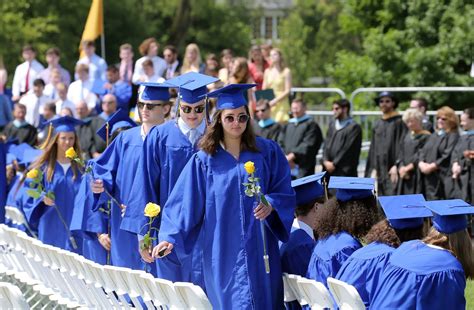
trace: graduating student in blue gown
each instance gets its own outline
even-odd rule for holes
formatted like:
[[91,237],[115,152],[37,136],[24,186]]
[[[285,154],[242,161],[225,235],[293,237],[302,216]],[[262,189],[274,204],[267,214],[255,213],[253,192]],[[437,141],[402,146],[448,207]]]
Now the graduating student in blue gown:
[[[204,133],[206,127],[205,114],[205,101],[201,96],[207,93],[206,85],[218,81],[218,79],[197,73],[191,72],[167,81],[167,84],[180,86],[178,95],[179,99],[178,116],[176,121],[171,121],[152,129],[145,140],[140,163],[134,182],[134,191],[140,192],[140,195],[134,195],[131,203],[127,207],[122,223],[121,228],[136,234],[145,235],[144,228],[148,221],[143,212],[145,204],[151,202],[164,206],[181,172],[193,154],[198,151],[197,145],[199,139]],[[204,287],[200,255],[194,255],[195,268],[181,264],[174,253],[156,262],[157,266],[157,277],[175,281],[191,282]],[[143,260],[150,263],[154,260],[151,256],[151,248],[140,250]],[[164,100],[169,100],[169,91],[165,88],[156,88],[156,92],[161,92]],[[160,217],[152,223],[155,228],[159,229]]]
[[474,278],[474,264],[472,244],[467,231],[467,218],[465,214],[474,214],[474,207],[461,200],[426,201],[426,206],[434,212],[433,227],[423,241],[415,240],[404,243],[393,253],[380,280],[379,284],[374,293],[371,305],[371,309],[466,309],[466,302],[464,294],[466,285],[466,278]]
[[402,242],[416,239],[420,239],[424,237],[424,223],[423,218],[432,216],[431,211],[424,207],[425,203],[423,196],[419,195],[409,195],[389,196],[379,197],[379,201],[383,208],[387,218],[374,225],[365,237],[364,240],[368,245],[354,252],[344,263],[335,278],[345,282],[355,287],[359,293],[366,307],[370,307],[370,302],[375,289],[378,285],[382,274],[394,250],[399,247]]
[[[49,122],[49,126],[50,134],[54,126],[55,133],[52,138],[46,140],[43,153],[31,166],[29,170],[36,169],[43,171],[43,178],[42,182],[44,191],[39,198],[28,197],[24,206],[24,211],[28,221],[32,227],[38,229],[38,238],[44,243],[80,253],[81,253],[81,241],[79,236],[74,236],[74,241],[71,240],[70,224],[73,212],[74,205],[72,202],[78,191],[81,180],[81,172],[77,163],[67,158],[65,152],[72,147],[80,157],[81,151],[79,144],[79,140],[75,132],[75,126],[83,122],[67,116],[55,119]],[[46,196],[44,192],[50,191],[54,193],[54,199]]]
[[[124,230],[120,229],[122,218],[122,208],[128,205],[133,195],[143,195],[141,191],[133,192],[132,188],[134,179],[139,166],[144,139],[153,126],[163,123],[170,110],[169,102],[150,97],[150,93],[146,91],[148,85],[139,95],[138,107],[142,121],[142,126],[132,128],[120,133],[96,161],[93,167],[93,175],[95,180],[92,184],[92,190],[96,198],[93,209],[98,209],[99,198],[105,187],[112,196],[120,202],[121,206],[112,203],[110,210],[111,248],[111,263],[115,266],[144,270],[144,263],[141,259],[138,249],[138,241],[136,235]],[[158,83],[156,87],[161,87]]]
[[[201,237],[199,244],[203,252],[204,278],[207,294],[214,308],[219,309],[274,309],[283,307],[283,289],[278,240],[284,242],[288,240],[295,204],[294,192],[291,186],[290,170],[284,154],[275,142],[260,138],[256,138],[249,123],[249,111],[242,91],[254,85],[238,84],[231,84],[208,95],[217,97],[217,110],[200,143],[201,151],[193,155],[181,174],[164,208],[159,236],[160,243],[153,251],[153,256],[161,256],[161,251],[165,249],[164,256],[172,250],[176,252],[180,260],[193,252],[196,240]],[[262,203],[257,205],[254,197],[245,196],[243,183],[248,182],[248,175],[243,165],[251,160],[255,166],[255,176],[260,178],[261,191],[269,202],[269,206]],[[261,228],[261,220],[263,220],[267,252],[269,256],[270,273],[266,274],[263,256],[263,248]]]
[[369,178],[341,177],[332,176],[327,187],[336,189],[336,197],[328,200],[324,206],[317,209],[315,229],[319,239],[313,251],[308,268],[307,277],[322,283],[327,287],[327,277],[335,277],[344,262],[357,250],[363,246],[359,241],[379,219],[378,211],[375,198],[373,194],[374,180]]

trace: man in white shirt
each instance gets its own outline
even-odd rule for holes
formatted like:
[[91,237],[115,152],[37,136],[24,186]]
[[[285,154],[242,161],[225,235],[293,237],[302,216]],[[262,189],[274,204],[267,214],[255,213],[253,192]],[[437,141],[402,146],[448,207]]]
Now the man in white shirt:
[[85,101],[88,106],[89,112],[94,112],[96,107],[97,101],[97,96],[92,92],[93,84],[89,78],[89,67],[85,64],[78,64],[76,67],[76,75],[78,76],[78,80],[75,81],[69,86],[67,94],[67,99],[75,104],[81,101]]
[[25,119],[31,125],[38,128],[40,124],[41,116],[43,113],[44,105],[51,99],[43,94],[45,84],[42,79],[36,79],[33,83],[33,92],[30,92],[22,97],[19,102],[24,105],[25,105],[27,109]]
[[67,108],[71,110],[74,117],[77,118],[76,108],[74,103],[71,101],[67,99],[67,88],[64,83],[60,83],[56,86],[56,90],[59,98],[56,102],[56,113],[57,115],[61,115],[61,111],[65,108]]
[[49,66],[40,73],[40,77],[44,80],[45,84],[49,84],[51,81],[52,70],[55,69],[60,71],[61,80],[65,85],[69,85],[71,81],[71,77],[69,72],[62,67],[59,63],[60,57],[60,50],[55,47],[48,49],[46,53],[46,61]]
[[[106,61],[102,58],[95,54],[95,45],[93,41],[83,41],[81,46],[85,56],[78,61],[76,65],[83,64],[88,65],[89,69],[89,80],[92,82],[98,79],[103,81],[107,80],[105,75],[107,67]],[[76,79],[80,78],[76,74]]]
[[132,81],[135,85],[141,81],[139,80],[144,74],[143,68],[142,63],[148,59],[153,62],[154,71],[156,75],[162,77],[167,67],[166,63],[162,58],[158,56],[159,45],[155,38],[146,38],[139,47],[140,54],[144,57],[142,57],[136,61]]
[[25,61],[21,64],[17,66],[15,72],[13,80],[12,89],[12,101],[18,101],[22,95],[26,93],[33,88],[33,83],[39,76],[41,71],[45,70],[44,69],[43,65],[36,60],[36,52],[34,48],[30,45],[25,45],[22,50],[22,56]]

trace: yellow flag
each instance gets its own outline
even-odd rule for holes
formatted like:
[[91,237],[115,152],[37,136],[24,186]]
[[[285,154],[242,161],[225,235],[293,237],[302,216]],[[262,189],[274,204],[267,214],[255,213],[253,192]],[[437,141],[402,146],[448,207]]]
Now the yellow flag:
[[[103,32],[103,0],[92,0],[92,2],[87,19],[84,29],[83,36],[82,34],[81,42],[88,40],[93,41],[100,36]],[[81,52],[81,57],[84,56],[80,45],[79,49]]]

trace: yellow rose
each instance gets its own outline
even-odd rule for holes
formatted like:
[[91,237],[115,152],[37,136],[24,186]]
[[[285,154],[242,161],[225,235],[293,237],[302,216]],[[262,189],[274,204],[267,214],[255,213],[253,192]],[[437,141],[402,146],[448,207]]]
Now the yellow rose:
[[154,217],[158,216],[161,210],[160,206],[157,204],[149,202],[146,206],[144,210],[144,213],[146,217]]
[[250,161],[249,161],[245,163],[244,166],[245,169],[248,174],[251,174],[255,172],[255,167],[254,162]]
[[73,147],[71,147],[65,152],[65,156],[70,159],[73,159],[77,157],[77,154]]
[[32,179],[36,179],[38,177],[39,173],[40,172],[36,169],[33,169],[29,171],[26,176],[28,177],[26,178]]

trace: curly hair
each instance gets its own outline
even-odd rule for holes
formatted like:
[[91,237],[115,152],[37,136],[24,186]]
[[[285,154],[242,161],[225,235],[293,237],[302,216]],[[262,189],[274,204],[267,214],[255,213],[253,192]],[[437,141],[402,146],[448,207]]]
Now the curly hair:
[[369,230],[376,222],[380,220],[380,214],[377,206],[375,197],[373,196],[367,198],[345,202],[332,198],[327,201],[323,207],[317,209],[315,228],[317,234],[321,239],[344,231],[357,238],[361,238],[366,235]]
[[372,227],[364,238],[364,241],[368,244],[374,242],[378,242],[383,243],[390,246],[394,248],[398,248],[400,246],[401,242],[400,238],[398,237],[396,232],[390,225],[387,219],[385,219],[380,221]]

